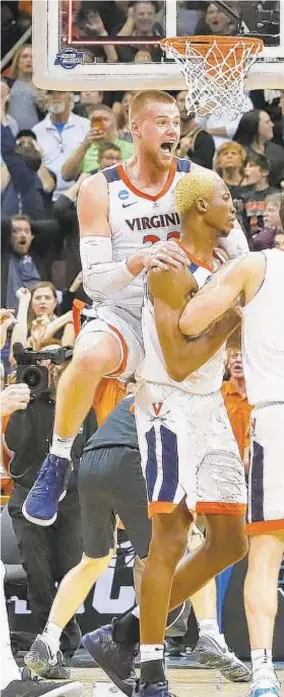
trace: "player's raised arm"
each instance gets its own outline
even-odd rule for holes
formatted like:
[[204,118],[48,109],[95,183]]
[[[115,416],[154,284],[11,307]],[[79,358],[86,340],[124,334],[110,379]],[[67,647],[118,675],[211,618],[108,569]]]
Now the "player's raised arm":
[[252,253],[231,262],[222,267],[187,305],[180,318],[179,325],[182,333],[190,337],[196,337],[205,331],[229,309],[235,304],[239,296],[244,293],[246,303],[253,297],[262,280],[265,267],[265,259],[263,255],[259,253]]
[[179,320],[182,309],[197,290],[196,281],[184,266],[182,269],[172,269],[166,272],[159,269],[152,269],[149,273],[148,280],[150,292],[154,306],[155,322],[159,340],[167,370],[171,378],[177,382],[181,382],[210,359],[222,345],[239,324],[241,320],[238,312],[234,309],[228,310],[216,325],[205,334],[191,340],[182,334],[179,327]]

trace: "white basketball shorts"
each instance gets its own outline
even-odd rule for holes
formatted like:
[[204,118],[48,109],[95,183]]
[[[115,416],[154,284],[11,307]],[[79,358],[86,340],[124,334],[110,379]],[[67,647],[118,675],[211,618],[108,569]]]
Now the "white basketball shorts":
[[284,423],[284,403],[278,402],[256,407],[251,414],[251,445],[249,475],[248,507],[246,531],[249,534],[262,534],[284,530],[284,437],[283,433]]
[[141,319],[130,312],[118,308],[114,309],[105,305],[101,305],[93,308],[83,310],[81,316],[81,330],[78,335],[77,339],[77,343],[87,334],[102,332],[115,336],[118,341],[121,352],[121,357],[120,362],[115,372],[110,375],[103,377],[119,377],[125,380],[132,375],[144,357],[144,351],[141,324]]
[[189,509],[200,513],[233,514],[240,515],[246,512],[247,497],[243,464],[240,459],[238,449],[225,408],[222,395],[219,391],[208,395],[191,394],[174,387],[143,383],[138,389],[135,399],[135,411],[142,466],[147,485],[150,517],[156,512],[169,513],[185,498]]

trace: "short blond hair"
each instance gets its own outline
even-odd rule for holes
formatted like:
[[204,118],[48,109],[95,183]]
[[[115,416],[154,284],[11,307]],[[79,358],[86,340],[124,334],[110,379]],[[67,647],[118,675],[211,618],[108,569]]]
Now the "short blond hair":
[[172,104],[176,105],[176,101],[168,92],[153,89],[143,91],[136,94],[130,106],[130,121],[134,119],[137,115],[144,107],[150,103],[155,103]]
[[181,218],[184,218],[190,211],[199,198],[207,197],[212,191],[217,184],[224,183],[220,176],[215,171],[204,169],[203,170],[190,172],[181,177],[176,186],[174,193],[175,206]]

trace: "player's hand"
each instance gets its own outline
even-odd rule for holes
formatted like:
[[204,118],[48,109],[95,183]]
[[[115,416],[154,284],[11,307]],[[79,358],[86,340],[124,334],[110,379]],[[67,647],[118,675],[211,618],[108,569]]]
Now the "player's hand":
[[9,415],[16,411],[21,410],[25,410],[30,400],[31,395],[29,387],[24,383],[17,383],[9,386],[2,391],[1,396],[1,416]]
[[169,270],[171,267],[180,268],[188,265],[188,259],[186,254],[179,245],[172,241],[160,242],[154,245],[145,252],[144,251],[145,259],[144,265],[146,269],[154,268],[158,268],[162,270]]
[[2,308],[4,309],[0,309],[0,349],[1,347],[2,349],[6,342],[8,328],[14,325],[17,321],[14,315],[15,311],[14,309],[10,309]]

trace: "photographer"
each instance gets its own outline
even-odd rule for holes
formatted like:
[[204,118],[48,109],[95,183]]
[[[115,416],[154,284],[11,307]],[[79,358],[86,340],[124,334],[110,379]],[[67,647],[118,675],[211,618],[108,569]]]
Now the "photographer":
[[[8,505],[28,582],[28,597],[37,631],[41,632],[45,625],[56,591],[55,584],[60,582],[64,575],[79,562],[82,552],[81,530],[76,471],[85,442],[96,429],[94,413],[90,413],[80,430],[72,448],[72,458],[75,468],[69,480],[66,496],[61,504],[56,522],[50,527],[39,527],[26,520],[22,513],[22,505],[37,476],[42,459],[48,451],[51,439],[54,417],[56,391],[60,375],[66,366],[66,357],[72,353],[71,349],[63,348],[47,349],[39,354],[26,349],[25,353],[22,346],[18,345],[15,351],[18,367],[18,380],[27,382],[30,386],[32,397],[25,411],[18,411],[11,416],[6,432],[6,441],[9,448],[15,452],[10,468],[15,487]],[[61,649],[64,655],[73,655],[80,642],[80,630],[74,617],[67,626],[61,642]],[[50,669],[49,677],[55,679],[64,679],[70,675],[64,667],[61,653],[59,653],[57,667]]]

